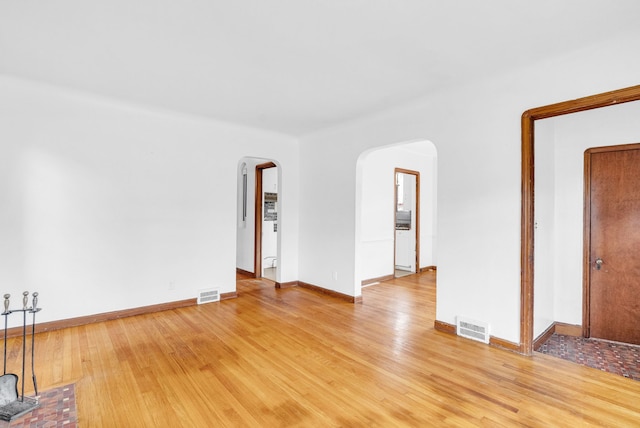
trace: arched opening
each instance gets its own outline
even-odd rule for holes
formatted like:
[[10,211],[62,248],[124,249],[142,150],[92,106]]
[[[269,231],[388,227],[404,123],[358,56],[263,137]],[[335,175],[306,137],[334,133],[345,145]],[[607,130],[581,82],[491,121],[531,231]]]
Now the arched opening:
[[[416,140],[368,150],[362,154],[357,162],[356,221],[357,256],[356,261],[356,288],[394,278],[396,274],[397,259],[396,242],[398,227],[397,172],[419,174],[421,183],[418,190],[415,182],[405,195],[416,194],[415,200],[401,210],[406,224],[399,226],[410,235],[418,228],[415,247],[420,249],[417,253],[413,252],[413,244],[409,244],[408,260],[418,255],[414,265],[408,268],[416,273],[426,269],[435,269],[437,265],[437,151],[432,142],[425,140]],[[416,211],[418,200],[420,209]],[[357,296],[361,290],[357,289]]]

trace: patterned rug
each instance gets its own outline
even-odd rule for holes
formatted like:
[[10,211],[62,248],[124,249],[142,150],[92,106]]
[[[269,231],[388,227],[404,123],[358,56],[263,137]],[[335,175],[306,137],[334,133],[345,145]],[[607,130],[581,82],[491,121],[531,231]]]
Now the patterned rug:
[[636,380],[640,380],[640,346],[589,338],[553,334],[546,342],[536,349],[537,352],[550,355],[583,365],[619,375]]
[[0,421],[0,428],[10,427],[12,428],[25,427],[43,427],[41,428],[53,427],[78,428],[77,419],[74,383],[64,386],[41,392],[39,399],[40,406],[31,412],[9,422]]

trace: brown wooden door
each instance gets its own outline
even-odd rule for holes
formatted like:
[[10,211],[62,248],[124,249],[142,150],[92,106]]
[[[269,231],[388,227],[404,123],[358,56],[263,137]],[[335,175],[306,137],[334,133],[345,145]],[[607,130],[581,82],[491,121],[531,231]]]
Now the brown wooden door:
[[585,317],[587,322],[586,336],[628,343],[640,344],[640,144],[589,149],[585,154],[586,199],[585,212],[588,249],[588,264],[585,268]]

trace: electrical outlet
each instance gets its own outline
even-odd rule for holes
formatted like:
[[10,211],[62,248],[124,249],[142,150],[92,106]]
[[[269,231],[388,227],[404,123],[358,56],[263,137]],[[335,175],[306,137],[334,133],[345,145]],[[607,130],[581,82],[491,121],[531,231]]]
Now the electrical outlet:
[[332,273],[332,277],[334,281],[337,281],[338,279],[338,273],[337,271],[333,271]]
[[168,290],[175,290],[175,283],[174,281],[170,281],[168,286]]

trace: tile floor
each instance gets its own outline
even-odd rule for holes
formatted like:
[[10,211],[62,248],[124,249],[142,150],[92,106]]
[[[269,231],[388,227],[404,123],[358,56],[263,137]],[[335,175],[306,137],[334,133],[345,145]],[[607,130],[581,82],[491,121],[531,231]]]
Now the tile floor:
[[42,392],[39,397],[40,407],[10,422],[0,421],[0,427],[22,428],[31,427],[54,427],[77,428],[77,416],[75,398],[75,388],[74,383],[57,388],[55,388]]
[[548,340],[539,347],[536,351],[587,366],[619,375],[636,380],[640,380],[640,346],[589,338],[553,334]]

